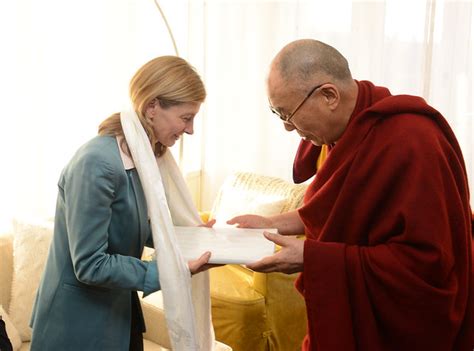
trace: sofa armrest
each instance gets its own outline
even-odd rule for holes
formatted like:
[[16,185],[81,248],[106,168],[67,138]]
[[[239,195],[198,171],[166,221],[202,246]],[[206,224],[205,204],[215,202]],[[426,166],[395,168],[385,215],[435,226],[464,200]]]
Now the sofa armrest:
[[[169,338],[165,316],[163,308],[163,303],[161,290],[141,299],[141,304],[146,326],[146,333],[144,334],[144,338],[153,342],[162,347],[163,350],[171,350],[171,343]],[[232,351],[232,348],[216,340],[215,347],[215,351]]]
[[165,317],[161,291],[149,295],[146,297],[141,299],[141,303],[146,327],[146,332],[143,337],[167,349],[171,349],[171,343],[169,339],[168,330]]
[[10,300],[11,294],[11,288],[13,273],[13,235],[9,234],[2,234],[0,237],[0,256],[1,260],[0,269],[0,305],[3,305],[4,309],[8,312]]

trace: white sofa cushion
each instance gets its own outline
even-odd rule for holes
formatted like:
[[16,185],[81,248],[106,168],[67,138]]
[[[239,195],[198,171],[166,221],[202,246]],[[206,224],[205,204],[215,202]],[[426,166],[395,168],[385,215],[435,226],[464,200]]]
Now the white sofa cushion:
[[18,331],[11,321],[8,315],[5,310],[4,310],[2,305],[0,305],[0,315],[5,323],[7,335],[12,345],[13,350],[16,351],[21,349],[22,343],[20,335]]
[[236,172],[227,178],[217,194],[211,213],[210,217],[216,219],[219,224],[223,223],[227,220],[235,216],[245,214],[255,214],[263,216],[269,216],[293,210],[301,205],[306,187],[304,184],[296,185],[275,177],[265,176],[247,172]]
[[7,310],[10,302],[11,294],[11,282],[13,270],[13,237],[11,233],[7,235],[0,235],[0,256],[1,260],[0,269],[0,304],[4,306],[5,310]]
[[30,221],[14,220],[14,227],[13,252],[13,268],[12,287],[10,304],[8,313],[13,323],[19,332],[23,342],[31,340],[31,329],[29,326],[33,304],[35,299],[36,293],[44,267],[53,233],[53,223],[44,221]]
[[258,177],[251,177],[244,173],[238,173],[228,177],[220,189],[211,212],[211,218],[216,219],[218,224],[222,224],[233,217],[244,213],[251,214],[257,214],[265,216],[274,215],[280,213],[286,202],[286,198],[278,193],[268,193],[262,196],[262,187],[266,187],[267,183],[262,183]]

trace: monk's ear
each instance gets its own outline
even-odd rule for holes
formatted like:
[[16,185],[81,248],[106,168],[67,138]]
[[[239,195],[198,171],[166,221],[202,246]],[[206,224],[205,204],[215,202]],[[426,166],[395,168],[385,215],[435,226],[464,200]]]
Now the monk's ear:
[[340,101],[340,93],[337,87],[333,84],[327,84],[322,87],[321,92],[322,95],[329,109],[334,110],[336,109]]

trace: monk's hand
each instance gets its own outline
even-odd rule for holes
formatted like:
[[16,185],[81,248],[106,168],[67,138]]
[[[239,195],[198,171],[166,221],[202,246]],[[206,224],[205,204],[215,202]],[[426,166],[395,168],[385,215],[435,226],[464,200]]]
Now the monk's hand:
[[188,266],[190,271],[192,275],[205,271],[209,269],[222,266],[222,264],[212,264],[208,263],[211,256],[211,252],[208,251],[203,254],[197,259],[188,261]]
[[248,214],[246,215],[237,216],[227,221],[226,223],[232,225],[237,224],[236,228],[273,228],[272,223],[269,218],[257,215]]
[[200,225],[199,226],[199,227],[203,227],[212,228],[215,223],[216,223],[216,219],[211,219],[213,220],[210,220],[207,222]]
[[270,233],[265,231],[264,236],[269,240],[281,246],[281,250],[271,256],[268,256],[260,260],[247,265],[247,268],[260,272],[266,273],[275,272],[282,272],[288,274],[290,274],[303,271],[303,263],[304,241],[293,237],[286,237],[278,234]]

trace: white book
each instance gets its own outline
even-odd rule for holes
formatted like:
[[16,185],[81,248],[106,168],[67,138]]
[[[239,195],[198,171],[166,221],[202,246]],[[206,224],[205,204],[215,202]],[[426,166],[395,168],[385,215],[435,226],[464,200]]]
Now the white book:
[[190,260],[199,258],[204,252],[209,251],[211,252],[209,263],[220,264],[246,264],[257,261],[264,257],[272,255],[275,250],[275,244],[264,237],[262,232],[267,231],[274,233],[278,233],[276,229],[267,228],[263,229],[254,229],[230,227],[218,227],[214,228],[200,227],[192,227],[174,226],[178,244],[185,259]]

